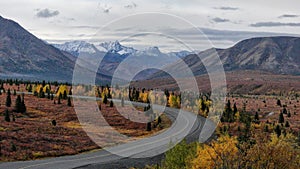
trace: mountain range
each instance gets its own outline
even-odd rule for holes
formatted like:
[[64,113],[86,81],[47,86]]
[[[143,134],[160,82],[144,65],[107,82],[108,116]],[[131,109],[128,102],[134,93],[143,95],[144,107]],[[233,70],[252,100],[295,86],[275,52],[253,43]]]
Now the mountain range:
[[[207,72],[206,68],[201,60],[208,60],[208,64],[205,66],[210,66],[212,67],[217,64],[217,61],[210,59],[214,55],[218,55],[223,65],[225,71],[236,71],[251,70],[267,72],[277,74],[300,75],[300,37],[295,37],[280,36],[278,37],[263,37],[247,39],[242,41],[238,43],[232,47],[225,49],[212,48],[204,51],[196,55],[195,54],[189,55],[185,57],[181,60],[175,63],[171,64],[163,69],[173,72],[171,71],[185,71],[185,67],[183,67],[182,60],[189,67],[195,76],[206,74]],[[149,78],[161,78],[169,76],[162,71],[158,71]]]
[[96,45],[85,41],[74,41],[66,42],[62,44],[51,44],[55,47],[62,51],[68,52],[73,55],[78,57],[80,53],[88,53],[93,54],[99,52],[104,52],[112,54],[118,54],[127,57],[125,56],[132,55],[149,55],[147,56],[156,55],[160,55],[165,54],[171,57],[178,58],[182,58],[192,53],[193,52],[185,51],[185,50],[177,52],[173,52],[165,53],[161,52],[159,48],[155,46],[147,48],[143,50],[139,50],[132,48],[134,47],[129,47],[121,45],[119,41],[115,41],[103,42],[99,44]]
[[[124,72],[129,74],[137,69],[150,63],[162,66],[167,70],[168,69],[180,72],[185,71],[185,68],[181,66],[182,61],[191,68],[192,72],[197,76],[206,73],[206,69],[200,60],[207,59],[214,54],[218,54],[223,64],[225,71],[238,71],[251,70],[267,72],[271,72],[275,74],[279,74],[300,75],[300,37],[263,37],[247,39],[239,42],[235,45],[226,49],[222,49],[214,48],[203,51],[196,55],[186,51],[164,53],[160,51],[158,47],[150,47],[143,50],[139,50],[121,45],[118,41],[94,44],[83,41],[77,41],[67,42],[63,44],[49,44],[31,34],[17,23],[11,20],[5,19],[0,16],[0,78],[18,78],[38,80],[48,80],[71,81],[74,67],[76,60],[80,59],[79,55],[84,55],[91,59],[82,60],[80,66],[85,66],[94,62],[98,56],[104,56],[97,72],[97,76],[99,80],[109,82],[114,72],[122,62],[127,59],[131,61],[130,67]],[[140,75],[135,79],[150,79],[168,76],[161,71],[153,70],[147,70]],[[207,66],[212,66],[217,63],[211,60]],[[159,62],[163,58],[164,62]]]
[[[184,51],[165,53],[161,52],[159,48],[155,46],[147,48],[143,50],[139,50],[129,47],[121,45],[119,41],[107,42],[103,42],[99,44],[94,44],[83,41],[70,41],[63,44],[54,44],[52,45],[62,51],[67,52],[77,57],[81,55],[82,56],[88,57],[93,61],[88,64],[98,63],[93,59],[103,57],[98,70],[102,74],[109,76],[113,76],[114,72],[118,67],[120,63],[126,59],[130,62],[124,71],[124,74],[128,76],[141,67],[148,63],[151,63],[157,66],[162,67],[175,62],[180,59],[192,53],[188,51]],[[136,76],[134,80],[139,80],[144,79],[148,77],[156,71],[152,69],[144,71]]]
[[[97,57],[97,55],[104,55],[104,59],[101,63],[97,72],[97,77],[104,81],[109,82],[114,71],[119,64],[121,62],[130,55],[134,55],[138,57],[142,54],[144,58],[151,57],[159,57],[164,54],[160,52],[158,48],[154,47],[144,51],[139,51],[130,47],[122,46],[118,41],[112,42],[105,42],[95,45],[82,41],[67,42],[64,44],[56,44],[52,45],[34,36],[17,23],[12,20],[6,19],[0,16],[0,78],[18,78],[34,80],[40,80],[47,79],[45,80],[71,81],[75,63],[79,54],[90,55],[89,57]],[[88,60],[84,64],[90,64]],[[174,57],[169,61],[174,60]]]

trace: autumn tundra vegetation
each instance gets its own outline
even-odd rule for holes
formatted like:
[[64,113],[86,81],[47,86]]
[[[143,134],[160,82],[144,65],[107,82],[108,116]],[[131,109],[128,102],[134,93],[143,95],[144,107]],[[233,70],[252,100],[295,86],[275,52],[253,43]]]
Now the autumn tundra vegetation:
[[[0,119],[0,157],[1,161],[28,160],[46,157],[55,157],[65,155],[70,155],[101,148],[90,139],[83,130],[78,120],[74,107],[72,96],[73,89],[70,84],[66,83],[38,81],[37,82],[8,79],[9,80],[0,80],[0,114],[3,118]],[[153,111],[150,106],[132,108],[124,104],[124,99],[121,95],[123,102],[122,107],[126,114],[126,118],[121,115],[115,107],[115,105],[111,99],[119,92],[107,86],[77,85],[76,90],[84,96],[95,96],[103,98],[97,102],[102,114],[106,121],[120,133],[131,137],[142,138],[168,128],[172,122],[162,113]],[[137,118],[149,119],[149,123],[140,123],[129,120]],[[130,97],[136,97],[135,89],[131,92]]]
[[[188,143],[184,140],[166,153],[164,160],[159,164],[144,167],[147,169],[191,169],[202,169],[218,168],[222,169],[241,168],[279,168],[277,169],[285,168],[298,169],[300,166],[300,121],[298,113],[299,111],[299,94],[295,92],[289,92],[288,95],[273,95],[263,96],[237,95],[228,96],[220,121],[214,135],[211,140],[205,143],[200,143],[196,142]],[[206,110],[202,108],[200,103],[199,112]]]
[[[175,108],[181,108],[192,112],[204,117],[210,117],[212,102],[210,98],[210,93],[202,93],[193,101],[187,101],[182,93],[166,89],[158,92],[152,89],[130,87],[126,88],[104,86],[78,85],[71,87],[68,83],[48,82],[38,82],[22,81],[9,79],[0,81],[0,109],[3,116],[0,124],[1,144],[1,161],[34,159],[44,157],[74,154],[100,148],[91,141],[82,130],[73,109],[72,96],[75,90],[77,95],[94,96],[101,98],[98,104],[107,121],[119,131],[130,136],[142,136],[149,135],[169,127],[172,123],[167,117],[151,108],[150,103],[165,105]],[[299,168],[300,160],[300,112],[299,93],[293,91],[277,94],[259,95],[228,94],[224,108],[214,115],[220,115],[220,121],[216,130],[209,141],[203,143],[183,141],[165,153],[164,159],[159,163],[145,168],[177,169],[190,168],[196,169],[203,168]],[[136,107],[150,121],[143,123],[136,123],[129,120],[134,117],[134,112],[129,111],[127,115],[132,117],[127,119],[123,117],[114,109],[116,103],[112,99],[121,99],[120,106],[126,108],[125,100],[147,103],[145,107]],[[36,142],[34,147],[31,142]],[[45,146],[45,142],[50,144]]]

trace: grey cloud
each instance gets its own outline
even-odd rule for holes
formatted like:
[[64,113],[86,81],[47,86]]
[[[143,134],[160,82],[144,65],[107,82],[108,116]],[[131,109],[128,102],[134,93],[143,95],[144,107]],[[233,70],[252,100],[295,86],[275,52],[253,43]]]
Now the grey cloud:
[[286,26],[295,27],[299,27],[300,25],[300,23],[291,23],[275,22],[260,22],[252,24],[251,24],[248,26],[255,27],[275,27]]
[[121,43],[122,42],[140,42],[142,41],[138,39],[128,38],[126,39],[122,39]]
[[112,8],[113,7],[108,6],[107,4],[103,4],[99,3],[98,5],[98,9],[99,8],[104,12],[102,13],[107,13],[108,14]]
[[[203,34],[203,39],[206,39],[206,37],[215,42],[222,41],[228,42],[228,44],[232,44],[244,39],[254,37],[275,36],[299,36],[299,35],[283,33],[265,32],[240,31],[223,30],[204,28],[194,29],[196,28],[186,29],[176,29],[174,28],[170,29],[162,29],[156,30],[164,35],[177,37],[179,38],[191,41],[195,39],[195,41],[199,40],[194,38],[197,37],[197,38]],[[122,37],[127,37],[133,40],[136,36],[137,37],[149,36],[149,33],[135,33],[137,32],[135,28],[126,27],[126,31],[119,32],[120,28],[118,30],[118,28],[110,32],[105,33],[105,35],[111,36]],[[144,32],[149,32],[149,30],[144,30]]]
[[279,18],[294,18],[299,17],[299,15],[289,14],[285,14],[278,17]]
[[114,30],[116,31],[128,31],[133,29],[130,27],[126,27],[128,28],[118,28]]
[[52,11],[46,8],[41,10],[37,10],[38,12],[36,14],[37,17],[42,18],[48,18],[53,17],[59,15],[59,11],[55,10],[56,11]]
[[288,34],[284,33],[264,32],[245,31],[237,31],[225,30],[221,30],[205,28],[200,28],[205,35],[211,40],[223,41],[227,41],[236,42],[245,39],[254,37],[258,37],[275,36],[298,36],[300,35]]
[[70,28],[81,29],[99,29],[102,27],[96,26],[90,26],[81,25],[77,26],[69,26]]
[[133,1],[132,3],[124,6],[124,8],[131,9],[136,8],[137,7],[137,3],[136,5]]
[[91,38],[95,36],[94,34],[79,34],[73,35],[75,34],[70,34],[67,36],[74,37],[80,37],[81,38],[82,37]]
[[71,21],[76,21],[76,19],[74,18],[65,18],[66,20]]
[[[204,41],[207,37],[214,44],[219,45],[220,48],[227,47],[231,46],[239,41],[250,38],[257,37],[281,36],[295,36],[299,37],[300,35],[290,34],[285,33],[265,32],[244,31],[240,31],[222,30],[206,28],[199,28],[198,30],[194,28],[195,29],[178,29],[162,30],[162,32],[168,35],[174,35],[180,39],[184,41],[195,42],[195,43],[200,41],[202,39],[195,39],[195,37],[201,37],[201,34],[203,34],[203,39]],[[199,36],[194,36],[197,35]]]
[[214,7],[214,9],[223,10],[230,10],[234,11],[235,10],[239,10],[239,8],[235,7],[228,7],[224,6],[222,7]]
[[[300,35],[283,33],[267,32],[242,31],[235,31],[218,29],[202,28],[195,29],[197,28],[178,29],[174,28],[170,29],[162,28],[157,30],[162,36],[169,37],[174,37],[179,40],[183,42],[187,42],[190,44],[194,44],[193,48],[200,51],[209,48],[207,39],[212,42],[212,45],[218,48],[227,48],[233,45],[242,40],[251,38],[256,37],[284,36],[291,36],[300,37]],[[102,32],[103,34],[96,35],[80,34],[77,35],[81,40],[86,39],[96,43],[108,41],[117,40],[128,43],[133,44],[135,47],[139,45],[143,46],[147,46],[143,40],[144,36],[153,36],[148,33],[137,33],[136,28],[127,27],[125,32],[119,32],[115,29],[122,29],[120,28],[116,28],[110,32]],[[164,43],[171,48],[175,47],[173,43],[178,43],[171,39],[168,43]],[[91,26],[76,26],[79,28],[86,28]],[[74,39],[74,35],[70,35],[70,39]],[[149,32],[149,30],[145,30],[145,32]]]
[[217,17],[216,17],[211,20],[215,22],[218,23],[230,22],[230,20]]

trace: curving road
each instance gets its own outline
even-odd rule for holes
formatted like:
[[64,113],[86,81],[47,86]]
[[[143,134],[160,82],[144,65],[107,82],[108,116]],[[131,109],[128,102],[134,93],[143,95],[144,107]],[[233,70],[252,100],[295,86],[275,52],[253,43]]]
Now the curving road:
[[[206,119],[189,112],[184,111],[180,114],[178,109],[169,108],[165,108],[165,113],[173,122],[172,126],[167,130],[157,135],[143,139],[135,141],[112,147],[108,149],[82,154],[53,158],[49,158],[40,160],[11,162],[0,163],[0,168],[3,169],[71,169],[75,168],[98,169],[110,169],[136,167],[142,167],[148,164],[152,164],[159,163],[163,155],[163,151],[170,147],[170,142],[176,142],[184,138],[188,141],[196,141],[199,139],[199,135]],[[109,152],[116,152],[121,153],[126,157],[118,156]],[[155,105],[152,109],[162,109],[162,106]],[[133,103],[137,105],[144,105],[141,103]],[[72,96],[76,98],[80,96]]]

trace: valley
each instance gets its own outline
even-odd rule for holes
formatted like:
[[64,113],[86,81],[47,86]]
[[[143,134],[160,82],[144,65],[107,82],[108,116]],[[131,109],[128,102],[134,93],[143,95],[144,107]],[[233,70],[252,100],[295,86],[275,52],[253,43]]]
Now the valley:
[[[113,33],[108,34],[113,39],[96,40],[92,38],[80,38],[83,34],[50,42],[41,39],[30,32],[12,19],[0,17],[0,168],[76,168],[92,169],[97,168],[163,169],[242,168],[278,168],[299,169],[300,160],[300,37],[296,34],[269,32],[233,31],[202,28],[213,41],[218,41],[217,45],[213,44],[208,48],[191,51],[175,47],[173,43],[164,43],[163,38],[143,44],[138,38],[129,33],[133,28],[122,28]],[[191,41],[191,45],[197,44],[192,29],[181,30],[169,27],[161,30],[164,35],[174,34]],[[295,23],[268,22],[264,23],[248,23],[250,27],[288,26],[299,26]],[[46,16],[45,21],[54,25],[62,21],[51,21],[56,15],[60,15],[59,11],[46,10],[35,17]],[[208,22],[218,24],[241,23],[217,17]],[[239,8],[214,6],[213,10],[239,11]],[[96,26],[72,26],[75,30],[81,28],[100,29]],[[213,87],[221,87],[216,100],[214,97]],[[281,15],[278,19],[298,17],[300,15]],[[135,9],[137,4],[133,2],[125,8]],[[108,15],[113,8],[108,7],[103,11]],[[63,17],[71,23],[77,19]],[[128,39],[121,38],[120,35],[133,36]],[[124,82],[132,77],[128,85]],[[212,78],[217,83],[212,85]],[[149,35],[144,35],[145,41]],[[178,87],[182,84],[184,89]]]

